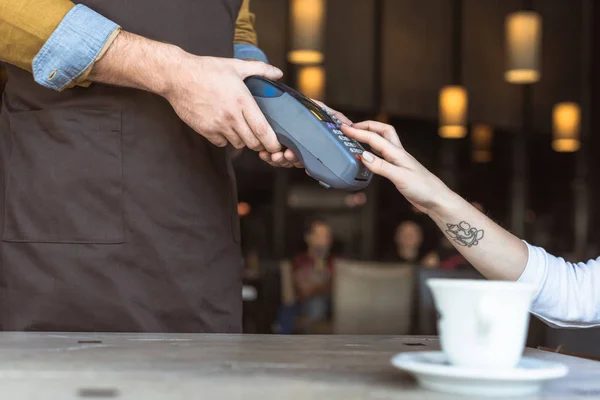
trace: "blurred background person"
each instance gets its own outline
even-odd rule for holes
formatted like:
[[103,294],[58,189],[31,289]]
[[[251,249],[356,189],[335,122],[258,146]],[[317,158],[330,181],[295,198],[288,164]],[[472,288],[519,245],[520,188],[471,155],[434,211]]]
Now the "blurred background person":
[[445,237],[441,237],[439,241],[436,249],[428,253],[423,259],[423,266],[430,268],[438,268],[448,270],[456,270],[470,267],[465,258],[457,251],[449,240]]
[[323,219],[313,219],[307,223],[304,235],[306,250],[297,255],[292,262],[292,275],[294,294],[294,305],[283,305],[280,313],[278,330],[282,335],[297,332],[296,319],[298,316],[302,322],[298,328],[304,333],[313,333],[317,323],[325,321],[329,318],[331,307],[332,282],[334,269],[334,258],[331,252],[333,241],[331,226]]
[[421,264],[424,256],[423,251],[423,245],[424,235],[422,227],[417,222],[410,220],[402,222],[396,227],[394,237],[394,246],[393,250],[389,252],[383,260],[387,262],[417,264]]

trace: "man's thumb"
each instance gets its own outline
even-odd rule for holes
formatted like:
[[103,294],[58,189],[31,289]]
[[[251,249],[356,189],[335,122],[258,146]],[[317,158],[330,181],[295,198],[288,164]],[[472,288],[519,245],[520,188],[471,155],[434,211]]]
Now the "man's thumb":
[[242,78],[244,79],[250,76],[256,75],[264,77],[268,79],[274,80],[278,80],[283,76],[283,72],[279,69],[275,67],[265,63],[258,61],[245,61],[242,63],[240,63],[240,73],[242,74]]

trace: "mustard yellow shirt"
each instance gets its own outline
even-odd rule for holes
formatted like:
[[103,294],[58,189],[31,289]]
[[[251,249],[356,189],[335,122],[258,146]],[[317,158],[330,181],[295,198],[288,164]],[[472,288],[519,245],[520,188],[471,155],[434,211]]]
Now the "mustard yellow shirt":
[[[33,60],[65,16],[75,5],[69,0],[0,0],[0,60],[31,72]],[[249,5],[250,0],[244,0],[236,22],[235,38],[234,43],[239,44],[243,43],[257,45],[257,39],[254,27],[254,16],[250,11]],[[105,49],[111,44],[117,33],[106,43]]]

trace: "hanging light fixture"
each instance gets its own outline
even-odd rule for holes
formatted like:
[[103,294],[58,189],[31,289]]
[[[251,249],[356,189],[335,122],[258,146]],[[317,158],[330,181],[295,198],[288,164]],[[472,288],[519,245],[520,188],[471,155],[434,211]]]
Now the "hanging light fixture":
[[472,157],[474,162],[479,163],[486,163],[491,161],[492,157],[491,144],[492,146],[493,132],[492,127],[486,124],[477,124],[473,126],[471,135],[472,143]]
[[553,109],[553,137],[552,146],[555,151],[560,152],[574,152],[580,149],[580,126],[581,114],[579,105],[573,102],[563,102],[555,105]]
[[324,59],[323,43],[326,0],[291,0],[291,7],[292,49],[288,54],[288,59],[291,63],[301,65],[322,63]]
[[297,87],[299,91],[310,98],[322,101],[324,100],[325,92],[325,69],[321,66],[304,66],[299,68],[298,67],[297,83]]
[[464,87],[456,85],[452,85],[443,87],[440,92],[439,101],[439,118],[440,122],[439,131],[439,135],[443,138],[454,139],[466,137],[467,131],[466,127],[467,121],[468,96]]
[[540,78],[540,72],[539,68],[540,60],[542,28],[542,18],[538,13],[531,11],[520,11],[508,15],[505,22],[507,61],[508,65],[505,74],[505,80],[510,83],[519,84],[531,84],[537,82]]

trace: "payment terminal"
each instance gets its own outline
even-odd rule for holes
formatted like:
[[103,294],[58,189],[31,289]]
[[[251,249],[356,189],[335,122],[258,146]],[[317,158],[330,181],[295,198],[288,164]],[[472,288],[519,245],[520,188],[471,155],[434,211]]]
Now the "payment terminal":
[[310,176],[317,180],[323,187],[352,191],[356,191],[366,188],[372,180],[372,174],[363,164],[360,157],[364,150],[358,142],[345,136],[340,130],[341,122],[334,116],[324,110],[317,104],[307,97],[287,86],[258,76],[253,76],[246,79],[245,83],[283,146],[290,148],[303,163]]

